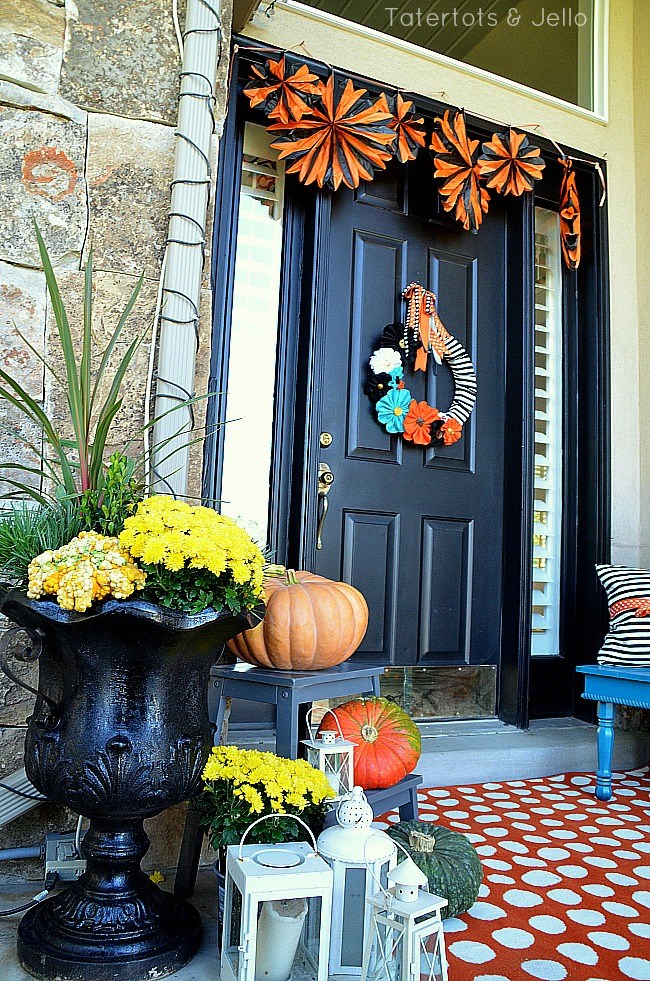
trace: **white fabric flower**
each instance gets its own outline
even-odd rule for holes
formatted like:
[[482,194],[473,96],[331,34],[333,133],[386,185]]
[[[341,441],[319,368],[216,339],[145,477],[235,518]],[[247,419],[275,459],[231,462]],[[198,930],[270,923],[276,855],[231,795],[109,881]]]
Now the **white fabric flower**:
[[369,362],[372,372],[376,375],[383,373],[390,374],[392,371],[401,366],[401,358],[399,353],[391,348],[381,348],[374,352]]

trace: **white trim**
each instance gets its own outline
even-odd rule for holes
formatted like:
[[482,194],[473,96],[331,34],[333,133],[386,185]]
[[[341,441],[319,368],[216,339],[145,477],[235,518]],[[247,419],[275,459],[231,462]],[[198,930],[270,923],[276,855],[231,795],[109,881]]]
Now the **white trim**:
[[589,110],[527,86],[419,46],[412,43],[347,20],[336,15],[307,6],[297,0],[277,0],[276,7],[285,9],[336,28],[389,46],[467,75],[496,85],[502,88],[522,94],[594,122],[608,124],[606,108],[608,101],[608,16],[609,0],[594,0],[594,110]]

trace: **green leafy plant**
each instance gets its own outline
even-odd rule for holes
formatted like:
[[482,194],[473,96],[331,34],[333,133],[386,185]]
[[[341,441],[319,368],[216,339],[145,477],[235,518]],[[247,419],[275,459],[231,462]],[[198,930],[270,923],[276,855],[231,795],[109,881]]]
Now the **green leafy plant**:
[[136,461],[117,451],[111,456],[107,465],[101,490],[89,489],[83,495],[80,502],[80,510],[83,517],[85,529],[95,531],[107,536],[117,536],[123,529],[126,518],[131,515],[143,496],[143,483],[134,476]]
[[[131,480],[139,482],[155,451],[159,467],[179,449],[177,434],[154,445],[147,454],[133,454],[134,464],[106,465],[105,453],[111,427],[123,404],[121,387],[129,368],[148,332],[148,328],[128,344],[117,363],[113,364],[119,342],[140,293],[143,277],[139,278],[103,351],[96,351],[93,339],[92,251],[84,270],[83,321],[80,342],[77,346],[48,252],[40,232],[36,226],[37,240],[56,326],[60,355],[48,360],[18,331],[20,337],[55,380],[64,396],[72,439],[63,435],[53,424],[43,407],[9,374],[0,367],[0,399],[17,410],[40,433],[34,443],[22,442],[38,460],[38,466],[10,462],[0,463],[0,476],[10,488],[3,498],[31,498],[43,506],[64,496],[83,504],[86,520],[99,521],[99,527],[119,524],[120,497],[131,498],[135,492]],[[138,429],[122,448],[124,457],[128,456],[139,438],[170,413],[185,410],[210,395],[206,394],[182,400]],[[181,448],[186,448],[201,440],[202,436],[184,441]],[[44,487],[32,486],[29,477],[44,481]],[[121,475],[127,484],[121,492],[116,482]],[[108,478],[111,489],[106,492],[105,483]],[[60,360],[64,370],[57,370]]]
[[[141,289],[143,276],[138,281],[120,317],[93,377],[92,362],[92,252],[85,267],[82,340],[80,356],[75,349],[72,332],[48,252],[40,232],[36,226],[38,245],[56,325],[64,367],[63,377],[23,336],[22,339],[57,381],[65,397],[74,440],[67,440],[56,430],[43,407],[34,399],[4,370],[0,369],[0,397],[17,409],[41,430],[44,445],[41,451],[32,446],[40,457],[42,469],[7,463],[0,465],[0,471],[21,471],[37,475],[42,473],[71,498],[80,498],[85,492],[102,490],[104,474],[104,452],[111,425],[122,405],[120,389],[127,371],[144,338],[144,334],[131,342],[109,378],[109,363]],[[15,490],[45,505],[48,497],[21,480],[3,474],[4,478]],[[102,402],[101,393],[106,380],[108,390]]]
[[27,583],[29,563],[35,556],[47,551],[56,549],[66,544],[83,529],[83,518],[72,501],[63,500],[37,505],[26,502],[18,502],[0,513],[0,582],[7,588],[11,586],[22,587]]

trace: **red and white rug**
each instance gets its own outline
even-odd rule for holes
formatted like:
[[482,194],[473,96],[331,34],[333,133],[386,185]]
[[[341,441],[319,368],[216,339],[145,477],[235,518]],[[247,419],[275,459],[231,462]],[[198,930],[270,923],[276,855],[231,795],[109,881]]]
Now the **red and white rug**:
[[[565,774],[548,778],[426,790],[420,793],[420,817],[462,832],[477,846],[485,872],[478,901],[464,916],[445,921],[450,981],[650,981],[650,766],[639,770],[614,774],[614,796],[607,804],[595,800],[593,776],[585,774]],[[399,820],[391,813],[387,821]]]

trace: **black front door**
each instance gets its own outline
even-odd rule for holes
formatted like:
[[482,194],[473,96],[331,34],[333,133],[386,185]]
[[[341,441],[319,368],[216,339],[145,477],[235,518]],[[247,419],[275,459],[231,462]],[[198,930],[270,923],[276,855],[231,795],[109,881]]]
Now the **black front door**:
[[[478,235],[467,234],[456,222],[437,223],[414,216],[408,202],[416,197],[406,186],[408,169],[401,167],[354,192],[341,189],[321,202],[314,294],[305,465],[300,500],[301,564],[329,578],[347,580],[364,592],[370,607],[369,629],[357,656],[391,665],[497,664],[500,652],[504,483],[506,298],[506,221],[498,203],[488,214]],[[451,447],[422,448],[384,431],[364,390],[368,362],[385,325],[404,318],[403,288],[416,281],[437,294],[440,319],[471,355],[478,375],[478,399],[461,440]],[[434,370],[431,357],[428,375],[409,372],[405,382],[415,397],[445,411],[453,399],[453,381],[446,363]],[[334,475],[322,528],[322,549],[316,549],[317,523],[323,504],[317,500],[318,465],[325,464]]]

